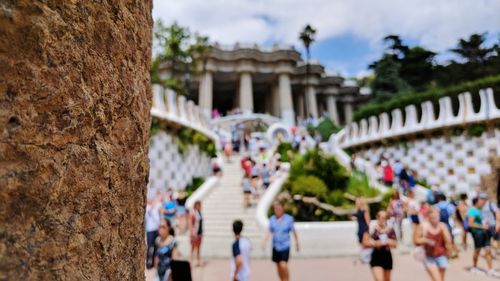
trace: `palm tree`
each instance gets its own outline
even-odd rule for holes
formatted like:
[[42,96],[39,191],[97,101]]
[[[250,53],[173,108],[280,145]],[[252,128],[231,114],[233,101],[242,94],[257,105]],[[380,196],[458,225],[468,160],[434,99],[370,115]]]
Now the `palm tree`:
[[303,42],[304,46],[306,49],[307,58],[307,62],[309,62],[310,58],[310,46],[315,39],[316,29],[315,29],[309,24],[308,23],[300,33],[299,35],[299,39]]
[[459,55],[465,59],[469,62],[476,63],[482,63],[486,61],[494,52],[494,48],[489,48],[483,47],[483,44],[486,40],[486,33],[481,34],[472,34],[468,39],[460,39],[457,48],[451,49],[451,51]]
[[[305,88],[307,92],[310,68],[309,62],[310,60],[310,46],[315,39],[316,29],[315,29],[309,24],[307,24],[301,32],[300,31],[299,38],[303,44],[306,49],[307,58],[306,65],[306,77]],[[309,114],[308,110],[309,110],[308,100],[306,97],[306,116],[307,118]]]

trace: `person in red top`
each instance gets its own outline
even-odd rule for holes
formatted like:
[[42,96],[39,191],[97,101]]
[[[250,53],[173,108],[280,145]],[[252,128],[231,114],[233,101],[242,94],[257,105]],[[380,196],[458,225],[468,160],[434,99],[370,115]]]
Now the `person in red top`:
[[382,163],[383,169],[383,181],[385,185],[389,187],[393,185],[394,179],[394,172],[392,167],[387,161],[383,161]]
[[423,261],[426,269],[429,275],[433,281],[444,281],[446,268],[448,267],[448,252],[452,245],[452,239],[447,225],[440,221],[440,210],[435,206],[429,208],[428,216],[428,220],[423,222],[420,227],[416,229],[414,236],[414,241],[415,245],[424,247],[425,253],[425,257]]
[[248,157],[244,157],[244,159],[242,159],[241,164],[242,168],[245,172],[248,177],[251,177],[252,166],[252,162]]

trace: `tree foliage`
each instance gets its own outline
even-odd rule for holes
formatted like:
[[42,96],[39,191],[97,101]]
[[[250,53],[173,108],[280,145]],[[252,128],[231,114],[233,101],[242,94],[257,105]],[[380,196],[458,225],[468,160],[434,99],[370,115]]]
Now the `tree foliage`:
[[420,46],[410,47],[404,43],[398,35],[389,35],[384,38],[387,48],[381,58],[370,65],[374,72],[373,79],[366,80],[363,86],[371,86],[373,97],[372,102],[355,111],[354,117],[356,121],[368,117],[372,114],[376,115],[397,108],[401,108],[409,104],[414,104],[426,100],[435,101],[444,95],[457,94],[467,90],[477,90],[477,86],[487,86],[483,82],[493,82],[495,88],[500,74],[500,36],[497,43],[486,47],[486,33],[481,34],[473,34],[467,38],[459,40],[456,47],[449,51],[458,55],[458,59],[443,63],[437,63],[434,59],[437,54]]
[[[212,48],[209,42],[208,37],[197,34],[191,34],[188,28],[180,26],[176,21],[167,27],[161,20],[155,21],[153,32],[154,43],[158,50],[157,55],[153,58],[150,72],[152,82],[161,84],[168,88],[172,89],[178,93],[184,95],[188,95],[190,76],[193,74],[198,74],[200,70],[204,70],[208,54]],[[165,77],[161,77],[159,71],[163,65],[167,68],[168,72]]]

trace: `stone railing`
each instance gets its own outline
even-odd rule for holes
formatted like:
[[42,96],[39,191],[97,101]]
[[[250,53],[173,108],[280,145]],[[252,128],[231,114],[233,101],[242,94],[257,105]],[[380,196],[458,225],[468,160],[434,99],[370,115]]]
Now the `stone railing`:
[[192,101],[187,101],[184,96],[177,96],[175,92],[169,89],[165,90],[161,85],[152,85],[153,99],[153,104],[151,110],[152,116],[166,121],[176,123],[184,127],[187,127],[200,132],[213,140],[217,147],[219,144],[219,136],[211,129],[209,120],[202,114],[198,106]]
[[476,113],[474,109],[471,93],[468,92],[458,95],[458,114],[454,115],[451,97],[444,97],[439,99],[439,111],[437,119],[434,112],[434,104],[430,101],[426,101],[420,104],[421,112],[421,117],[419,121],[416,105],[410,105],[405,107],[404,112],[400,109],[393,110],[390,114],[392,120],[390,122],[389,113],[383,113],[378,116],[372,116],[367,119],[363,119],[346,127],[342,137],[339,141],[340,148],[346,148],[378,141],[384,139],[413,134],[442,128],[481,122],[498,119],[500,118],[500,110],[495,103],[494,94],[492,88],[479,90],[479,109]]

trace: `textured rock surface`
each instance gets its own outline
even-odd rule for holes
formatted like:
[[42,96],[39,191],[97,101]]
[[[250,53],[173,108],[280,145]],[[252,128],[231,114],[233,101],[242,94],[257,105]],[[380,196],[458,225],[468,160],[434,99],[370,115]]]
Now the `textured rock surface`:
[[147,150],[150,121],[149,109],[150,105],[149,72],[151,45],[151,0],[56,1],[30,0],[0,0],[0,280],[144,280],[143,254],[144,250],[143,213],[148,167]]

